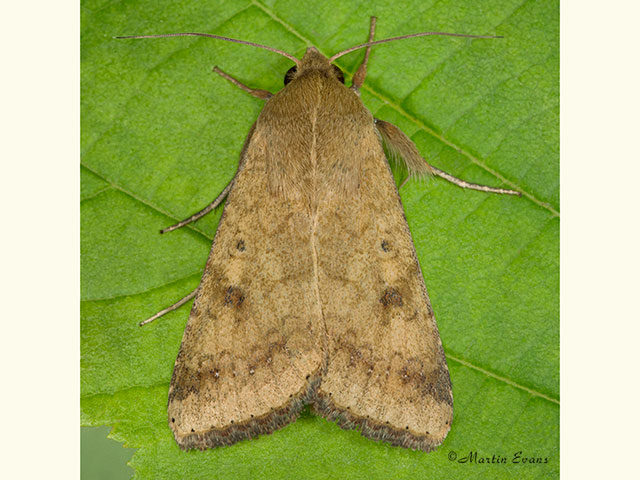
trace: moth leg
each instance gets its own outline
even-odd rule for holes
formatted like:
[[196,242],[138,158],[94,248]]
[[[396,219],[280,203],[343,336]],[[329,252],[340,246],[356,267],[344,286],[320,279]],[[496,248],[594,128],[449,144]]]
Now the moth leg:
[[221,204],[228,194],[232,186],[233,186],[234,180],[232,179],[214,201],[207,206],[203,209],[184,220],[181,221],[171,226],[161,230],[160,233],[167,233],[182,227],[197,220],[201,218]]
[[483,191],[489,193],[493,193],[511,195],[521,196],[522,193],[514,190],[498,188],[467,182],[449,174],[431,165],[431,167],[433,174],[446,180],[462,188]]
[[265,90],[259,89],[254,89],[244,84],[238,80],[226,73],[216,66],[212,70],[230,82],[253,96],[261,99],[266,100],[274,95],[270,92]]
[[[359,90],[363,84],[365,80],[368,62],[371,49],[371,45],[366,50],[364,59],[362,63],[359,68],[354,75],[352,80],[352,84],[350,88],[359,94]],[[376,20],[377,20],[375,16],[371,16],[370,29],[368,42],[372,42],[374,39]]]
[[401,189],[411,176],[431,174],[442,178],[462,188],[475,190],[492,193],[522,196],[520,192],[508,189],[498,188],[472,183],[465,181],[447,173],[427,163],[425,159],[421,156],[415,144],[396,126],[390,123],[375,118],[375,125],[384,143],[393,157],[402,162],[409,171],[409,175],[402,183],[400,187]]
[[162,310],[150,317],[143,321],[139,323],[139,326],[143,326],[155,320],[168,313],[177,309],[195,297],[197,290],[196,289],[180,300],[174,304]]

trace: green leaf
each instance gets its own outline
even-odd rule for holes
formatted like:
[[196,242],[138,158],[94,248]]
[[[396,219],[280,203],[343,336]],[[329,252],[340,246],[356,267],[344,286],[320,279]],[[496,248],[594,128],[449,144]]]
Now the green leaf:
[[[350,0],[304,3],[288,0],[200,2],[111,2],[86,0],[82,7],[82,241],[81,392],[82,425],[113,425],[112,437],[137,450],[131,462],[137,478],[555,478],[559,471],[559,301],[558,47],[559,9],[556,1],[450,0],[357,2]],[[440,179],[407,183],[401,194],[450,366],[455,401],[453,427],[442,447],[428,454],[390,446],[341,429],[306,410],[298,421],[271,435],[213,450],[182,452],[174,441],[166,419],[168,385],[190,307],[185,307],[140,330],[136,323],[183,297],[197,286],[221,212],[216,211],[194,225],[163,236],[158,231],[207,205],[233,177],[244,138],[263,103],[210,72],[215,64],[253,87],[277,91],[291,62],[268,51],[207,39],[113,40],[116,35],[202,31],[266,44],[299,56],[312,44],[328,55],[366,41],[370,14],[378,16],[377,39],[425,30],[504,35],[502,40],[476,40],[436,37],[412,39],[373,48],[362,99],[376,117],[395,123],[413,139],[428,162],[470,182],[518,188],[523,198],[465,191]],[[340,58],[336,63],[351,76],[362,59],[362,51]],[[545,463],[511,463],[516,451]],[[453,451],[459,460],[477,451],[477,463],[451,461]],[[482,458],[505,458],[506,464],[479,463]]]

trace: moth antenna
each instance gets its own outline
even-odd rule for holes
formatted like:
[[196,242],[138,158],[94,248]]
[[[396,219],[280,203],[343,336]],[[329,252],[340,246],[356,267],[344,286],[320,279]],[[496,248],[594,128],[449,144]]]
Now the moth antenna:
[[192,36],[198,36],[212,38],[255,47],[267,50],[281,55],[293,61],[297,65],[299,65],[300,61],[292,55],[286,52],[264,45],[217,35],[211,34],[191,32],[185,32],[183,33],[177,33],[153,35],[143,35],[119,36],[113,37],[116,39],[134,39],[157,38]]
[[403,39],[418,37],[437,35],[440,36],[447,36],[469,38],[483,38],[487,39],[504,38],[503,36],[479,35],[464,34],[441,32],[423,32],[419,33],[411,34],[384,39],[366,43],[349,48],[332,56],[329,60],[330,64],[338,58],[346,54],[359,49],[380,44]]

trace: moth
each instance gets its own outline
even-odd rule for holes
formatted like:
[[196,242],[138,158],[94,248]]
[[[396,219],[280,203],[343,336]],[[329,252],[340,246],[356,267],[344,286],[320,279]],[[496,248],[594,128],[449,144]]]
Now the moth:
[[[479,38],[494,37],[428,32],[374,41],[376,17],[372,17],[368,42],[327,58],[311,46],[301,59],[270,47],[214,35],[190,33],[159,36],[206,36],[251,45],[280,53],[296,63],[285,75],[284,88],[275,94],[248,87],[216,67],[215,72],[266,103],[245,141],[236,175],[216,200],[197,214],[163,231],[171,231],[198,219],[227,199],[199,287],[180,301],[142,323],[146,323],[194,298],[169,388],[168,419],[178,445],[184,449],[207,449],[270,433],[295,420],[306,403],[318,414],[346,429],[359,429],[364,436],[402,447],[430,451],[444,441],[453,420],[453,399],[448,367],[424,280],[395,182],[383,146],[405,164],[411,175],[436,174],[462,187],[512,195],[519,192],[467,183],[426,164],[411,140],[394,125],[375,118],[360,100],[359,90],[364,82],[371,46],[398,39],[435,34]],[[343,72],[333,63],[339,56],[366,47],[365,57],[350,87],[345,86]],[[118,38],[148,38],[156,35]]]

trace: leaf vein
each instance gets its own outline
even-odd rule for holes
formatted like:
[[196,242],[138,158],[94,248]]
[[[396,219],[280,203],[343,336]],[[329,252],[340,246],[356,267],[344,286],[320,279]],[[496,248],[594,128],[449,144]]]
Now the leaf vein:
[[446,357],[467,367],[482,373],[489,377],[503,382],[513,387],[527,392],[533,396],[539,397],[552,403],[558,405],[560,404],[559,399],[554,398],[543,393],[527,387],[516,382],[506,377],[501,376],[495,373],[473,364],[456,356],[450,354],[446,354]]
[[124,298],[132,297],[145,294],[151,293],[158,290],[170,287],[193,277],[197,277],[197,279],[200,279],[202,275],[202,269],[199,269],[198,271],[184,276],[162,285],[154,286],[145,290],[138,291],[134,293],[122,294],[109,297],[89,298],[81,299],[81,303],[102,302],[107,302]]
[[[106,182],[107,182],[115,189],[127,195],[148,207],[174,220],[181,220],[176,216],[142,198],[125,188],[106,176],[83,162],[80,162],[82,166],[96,175]],[[206,238],[207,240],[212,241],[213,237],[191,224],[184,226],[190,229]]]

